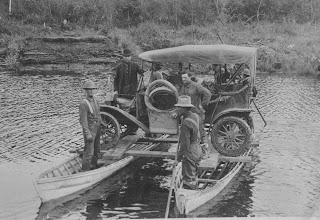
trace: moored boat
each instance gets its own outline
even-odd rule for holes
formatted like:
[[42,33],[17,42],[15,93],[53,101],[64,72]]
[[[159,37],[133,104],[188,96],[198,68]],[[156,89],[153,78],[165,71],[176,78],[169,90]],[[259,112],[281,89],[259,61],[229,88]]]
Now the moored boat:
[[199,189],[195,190],[185,189],[183,188],[182,175],[182,165],[180,162],[176,167],[173,175],[174,179],[174,183],[175,201],[176,207],[180,214],[187,214],[204,204],[216,196],[225,188],[241,169],[246,162],[250,162],[252,158],[248,155],[253,151],[251,146],[248,151],[241,156],[237,157],[224,157],[220,155],[216,152],[211,153],[211,157],[205,160],[201,161],[199,167],[200,171],[198,177]]
[[[97,184],[117,171],[121,169],[127,165],[131,162],[138,158],[134,156],[127,156],[123,158],[103,161],[103,166],[99,168],[92,170],[84,172],[80,172],[82,164],[82,160],[80,155],[75,155],[57,166],[46,171],[39,175],[37,179],[34,182],[35,187],[42,202],[47,202],[51,200],[59,199],[74,193],[87,190],[93,187]],[[147,151],[151,150],[157,146],[157,142],[152,144],[133,144],[128,150],[140,150]]]

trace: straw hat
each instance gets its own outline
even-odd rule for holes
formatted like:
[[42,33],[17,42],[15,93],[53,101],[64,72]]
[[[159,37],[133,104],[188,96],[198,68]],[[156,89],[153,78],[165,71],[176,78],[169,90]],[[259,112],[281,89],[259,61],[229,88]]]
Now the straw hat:
[[178,99],[178,103],[173,106],[180,107],[193,107],[195,106],[191,104],[191,97],[186,95],[181,95],[183,96],[179,96]]

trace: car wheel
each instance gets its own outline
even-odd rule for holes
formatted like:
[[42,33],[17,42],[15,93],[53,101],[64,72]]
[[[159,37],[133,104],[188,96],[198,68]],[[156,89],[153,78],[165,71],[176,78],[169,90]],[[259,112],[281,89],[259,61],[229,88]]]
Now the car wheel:
[[101,116],[102,122],[101,121],[100,140],[101,150],[106,150],[115,146],[118,142],[120,138],[120,126],[116,118],[110,114],[105,112],[101,112]]
[[128,124],[120,123],[120,137],[124,137],[131,134],[135,133],[138,129],[138,126],[132,124]]
[[245,152],[248,149],[251,142],[251,134],[252,136],[251,130],[248,124],[242,119],[238,117],[232,116],[228,116],[220,119],[213,125],[211,133],[211,141],[214,148],[220,153],[226,156],[239,156]]

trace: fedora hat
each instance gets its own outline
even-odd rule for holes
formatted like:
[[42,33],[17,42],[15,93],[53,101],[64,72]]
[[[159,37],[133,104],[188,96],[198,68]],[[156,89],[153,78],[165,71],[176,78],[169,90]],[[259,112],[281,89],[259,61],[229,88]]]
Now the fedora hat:
[[128,57],[132,55],[132,52],[128,49],[126,48],[125,50],[124,48],[123,55],[124,56]]
[[179,96],[178,99],[178,103],[173,106],[180,107],[193,107],[195,106],[191,104],[191,97],[186,95],[181,95],[183,96]]

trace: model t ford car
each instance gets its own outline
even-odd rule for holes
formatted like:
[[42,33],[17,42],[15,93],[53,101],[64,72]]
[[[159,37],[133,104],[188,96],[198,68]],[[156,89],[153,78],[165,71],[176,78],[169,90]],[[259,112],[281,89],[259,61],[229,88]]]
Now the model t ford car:
[[227,156],[238,156],[245,152],[251,143],[253,130],[253,123],[250,114],[253,110],[250,105],[255,95],[254,88],[256,73],[256,64],[257,48],[221,44],[219,45],[188,45],[144,52],[139,55],[140,60],[153,64],[161,64],[166,71],[164,79],[159,79],[149,83],[142,77],[140,78],[137,93],[132,98],[109,95],[105,105],[101,105],[101,113],[103,121],[101,140],[106,148],[115,146],[119,139],[140,128],[150,137],[157,134],[178,134],[179,121],[172,117],[178,97],[177,87],[181,82],[181,71],[188,69],[196,73],[195,80],[209,89],[212,95],[209,105],[205,107],[205,124],[213,147],[220,153]]

